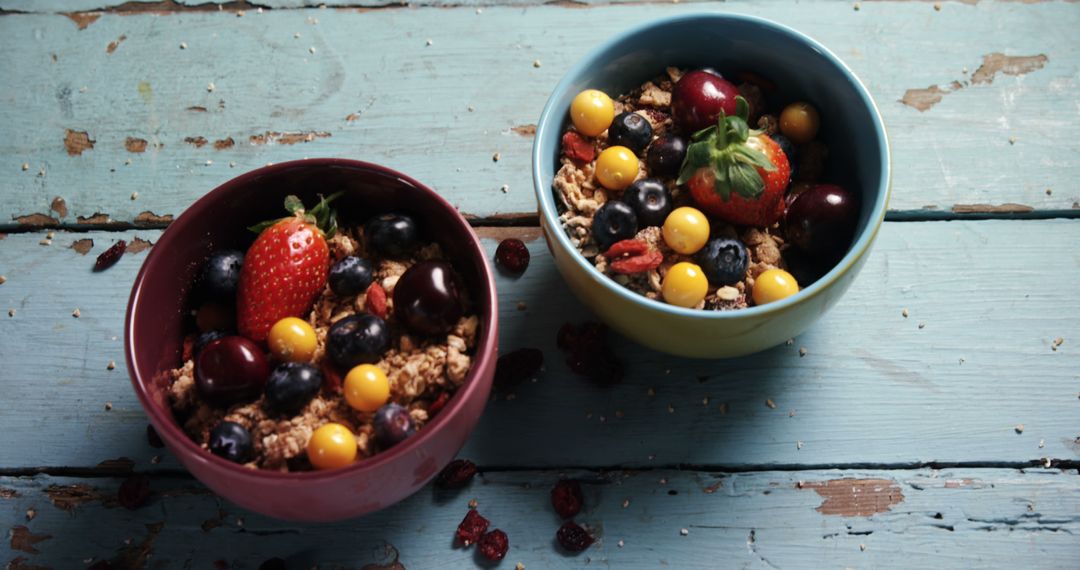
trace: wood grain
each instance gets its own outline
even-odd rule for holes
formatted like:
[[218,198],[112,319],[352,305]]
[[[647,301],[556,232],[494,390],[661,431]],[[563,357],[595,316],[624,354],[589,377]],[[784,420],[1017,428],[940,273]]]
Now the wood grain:
[[[519,280],[499,276],[502,351],[532,346],[544,350],[546,369],[539,379],[493,401],[463,453],[484,465],[514,467],[703,465],[733,469],[849,465],[911,466],[924,463],[1018,465],[1079,460],[1077,383],[1080,301],[1066,284],[1080,280],[1080,261],[1069,248],[1080,239],[1080,221],[1050,220],[910,223],[886,223],[863,272],[837,307],[794,343],[739,360],[705,361],[670,358],[616,337],[613,342],[628,371],[624,383],[610,388],[596,387],[569,372],[554,341],[563,322],[588,319],[588,312],[566,290],[541,239],[529,241],[533,264]],[[0,416],[0,469],[43,467],[92,468],[101,462],[126,456],[135,470],[178,467],[168,455],[146,445],[145,418],[132,392],[123,366],[122,319],[130,284],[144,254],[127,255],[108,271],[92,275],[93,258],[118,238],[156,241],[158,231],[57,233],[51,246],[40,246],[41,234],[11,234],[0,243],[0,272],[8,279],[0,288],[0,352],[5,363],[5,400],[18,403]],[[84,256],[67,246],[79,239],[93,239],[92,249]],[[166,457],[159,466],[150,462],[157,453]],[[498,242],[484,240],[490,255]],[[521,228],[523,238],[536,230]]]
[[[777,568],[949,567],[1068,568],[1075,562],[1080,521],[1080,489],[1075,484],[1076,473],[1049,470],[964,469],[904,470],[774,472],[731,474],[690,471],[531,471],[486,473],[458,493],[426,488],[391,510],[338,524],[301,525],[278,522],[246,512],[218,498],[190,479],[155,476],[151,482],[151,499],[134,512],[114,504],[120,479],[0,478],[0,485],[19,494],[0,503],[9,516],[9,525],[43,539],[33,545],[37,553],[0,544],[0,562],[22,557],[25,563],[55,568],[83,568],[86,561],[111,560],[115,564],[139,560],[161,569],[200,568],[256,568],[266,559],[281,557],[292,568],[468,568],[480,561],[475,549],[453,547],[453,534],[471,499],[477,499],[478,511],[508,535],[511,547],[500,567],[511,568],[520,561],[527,568],[717,568]],[[576,556],[556,547],[553,535],[561,522],[550,507],[549,490],[561,476],[582,481],[586,506],[576,520],[595,529],[599,542]],[[903,493],[902,500],[873,514],[823,511],[821,484],[851,494],[866,480],[886,482]],[[66,510],[51,504],[54,495],[73,486],[88,487],[95,495]],[[400,566],[366,566],[396,561]],[[24,517],[28,509],[36,511],[32,521]]]
[[[581,25],[589,12],[562,6],[425,9],[248,11],[244,17],[217,11],[139,14],[108,12],[79,30],[78,22],[58,14],[7,14],[0,17],[0,36],[6,40],[0,75],[19,79],[0,84],[0,172],[0,192],[9,198],[0,209],[0,231],[27,224],[132,223],[140,215],[175,216],[200,195],[240,173],[271,162],[317,156],[364,158],[405,171],[439,189],[464,211],[480,216],[534,211],[528,132],[561,74],[604,37],[651,19],[705,9],[751,13],[794,26],[828,45],[864,80],[880,107],[890,133],[894,163],[893,212],[934,217],[961,215],[969,204],[1002,216],[1001,204],[1066,216],[1080,215],[1080,122],[1074,120],[1080,86],[1079,10],[1067,2],[948,4],[939,12],[922,2],[865,3],[858,12],[845,2],[786,2],[603,6],[603,15]],[[900,102],[908,91],[956,84],[931,107],[921,109]],[[67,200],[68,215],[60,218],[48,208],[57,195]],[[90,147],[65,145],[67,133],[84,133]],[[1037,59],[1043,67],[1010,63],[995,56]],[[0,5],[9,10],[36,9],[10,0]],[[65,11],[103,3],[68,1]]]

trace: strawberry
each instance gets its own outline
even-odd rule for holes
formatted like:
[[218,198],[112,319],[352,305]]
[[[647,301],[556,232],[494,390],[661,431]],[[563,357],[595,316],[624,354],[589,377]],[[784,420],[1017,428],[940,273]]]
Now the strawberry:
[[265,222],[249,229],[260,233],[246,254],[238,285],[237,323],[240,334],[256,342],[264,342],[272,325],[284,317],[304,317],[325,286],[329,268],[329,249],[326,241],[336,230],[336,216],[328,205],[338,194],[323,198],[315,208],[306,212],[300,199],[292,195],[286,198],[285,207],[292,215],[283,219]]
[[748,105],[742,97],[736,97],[737,115],[726,116],[721,112],[717,124],[694,134],[678,179],[678,184],[686,184],[695,202],[706,213],[733,224],[763,227],[770,226],[782,216],[784,209],[784,194],[790,180],[791,169],[785,154],[777,143],[760,131],[750,130],[747,124]]

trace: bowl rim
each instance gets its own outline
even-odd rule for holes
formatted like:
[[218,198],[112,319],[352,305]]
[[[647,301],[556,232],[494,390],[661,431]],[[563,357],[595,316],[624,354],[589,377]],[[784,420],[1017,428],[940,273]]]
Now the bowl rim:
[[[570,258],[613,295],[652,310],[676,316],[722,321],[775,314],[813,298],[826,290],[860,260],[875,239],[884,219],[892,189],[891,149],[881,113],[866,87],[850,68],[833,52],[809,36],[790,27],[761,17],[739,14],[700,12],[648,21],[612,36],[586,54],[565,73],[548,98],[538,121],[532,151],[532,176],[542,224],[562,248],[572,252]],[[845,256],[823,276],[796,294],[779,301],[733,311],[707,311],[678,307],[634,293],[598,271],[569,240],[559,221],[551,184],[544,184],[539,167],[548,157],[541,154],[541,143],[547,131],[561,127],[564,109],[556,109],[556,99],[589,69],[595,67],[601,57],[611,46],[656,28],[686,23],[696,20],[707,20],[719,24],[734,22],[756,25],[787,36],[811,50],[817,51],[842,72],[871,113],[874,134],[879,143],[879,157],[882,167],[875,194],[876,198],[867,224]]]
[[[451,418],[459,413],[480,388],[479,375],[481,370],[493,369],[497,358],[498,320],[497,290],[493,273],[478,235],[453,205],[432,189],[409,176],[384,166],[364,161],[341,158],[310,158],[272,164],[251,170],[222,183],[198,199],[167,227],[143,263],[132,286],[124,321],[124,347],[129,377],[140,403],[155,427],[163,425],[167,434],[161,434],[164,440],[180,440],[179,449],[169,448],[176,456],[184,455],[209,467],[226,471],[232,475],[260,480],[307,482],[344,478],[381,467],[419,449]],[[184,433],[170,413],[152,401],[137,370],[133,336],[134,319],[143,285],[155,260],[167,254],[169,246],[179,233],[171,230],[211,208],[224,196],[238,187],[250,184],[255,179],[298,167],[316,168],[343,167],[368,171],[395,178],[418,189],[432,199],[471,235],[467,254],[482,261],[477,307],[489,307],[486,320],[481,309],[476,312],[481,320],[481,329],[474,353],[475,357],[466,378],[442,411],[414,436],[388,450],[343,468],[294,472],[284,472],[248,467],[225,460],[203,449]]]

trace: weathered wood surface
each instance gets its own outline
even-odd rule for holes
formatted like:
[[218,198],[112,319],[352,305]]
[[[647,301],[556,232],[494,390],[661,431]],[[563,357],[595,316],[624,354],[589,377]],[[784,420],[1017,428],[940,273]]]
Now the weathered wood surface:
[[[21,224],[163,224],[201,194],[233,176],[266,163],[311,156],[341,156],[367,159],[403,170],[441,190],[466,212],[481,216],[536,211],[529,174],[530,125],[535,123],[548,94],[565,70],[603,38],[649,19],[706,9],[751,13],[789,24],[821,40],[845,60],[868,85],[885,117],[894,150],[894,217],[1013,214],[1077,216],[1080,199],[1080,121],[1075,120],[1080,90],[1080,11],[1075,3],[946,2],[940,12],[923,2],[864,2],[857,12],[848,2],[734,2],[719,4],[611,6],[584,10],[561,6],[373,10],[247,10],[244,18],[227,11],[179,11],[170,3],[149,14],[107,12],[99,17],[9,13],[0,17],[0,37],[4,38],[0,91],[0,192],[7,198],[0,210],[0,229]],[[0,2],[4,10],[85,10],[105,3],[72,1],[56,3]],[[66,208],[50,209],[57,196],[64,198]]]
[[[607,568],[977,568],[1075,568],[1080,530],[1080,494],[1075,471],[990,469],[922,470],[902,471],[843,471],[761,472],[736,474],[653,470],[637,472],[548,471],[488,472],[457,494],[426,488],[390,511],[330,526],[281,523],[251,514],[217,498],[189,478],[153,477],[149,503],[133,512],[117,505],[118,479],[0,478],[0,489],[15,496],[0,499],[10,540],[0,544],[0,563],[21,558],[22,567],[81,568],[97,560],[111,560],[119,567],[141,560],[150,568],[256,568],[267,559],[279,556],[293,568],[363,568],[367,569],[468,568],[480,560],[475,549],[452,548],[454,530],[475,497],[479,512],[508,534],[511,547],[500,568],[512,568],[519,562],[529,569],[594,567]],[[579,555],[566,554],[555,545],[554,534],[561,522],[550,506],[549,489],[562,476],[582,480],[586,507],[576,519],[596,529],[600,541]]]
[[[1007,465],[1080,460],[1080,407],[1077,384],[1080,303],[1071,284],[1080,280],[1080,263],[1070,248],[1080,240],[1080,221],[1050,220],[904,223],[887,223],[863,272],[839,305],[793,344],[729,362],[669,358],[616,338],[616,350],[626,364],[627,378],[619,387],[599,388],[569,373],[554,340],[561,323],[589,315],[565,288],[541,239],[530,241],[533,263],[521,279],[499,278],[502,350],[536,346],[545,352],[546,368],[540,379],[492,402],[464,454],[483,464],[516,467],[705,465],[740,469],[772,466],[909,465],[932,462]],[[106,273],[90,274],[93,258],[117,238],[156,240],[158,231],[57,233],[51,246],[39,246],[43,234],[12,234],[0,242],[0,272],[8,279],[0,288],[0,349],[5,368],[5,401],[20,403],[6,408],[0,438],[0,468],[91,467],[105,460],[128,457],[137,469],[176,468],[171,458],[154,467],[144,433],[145,418],[129,386],[122,355],[122,318],[130,285],[144,254],[128,255]],[[68,247],[76,239],[93,239],[95,247],[85,257]],[[536,229],[516,228],[499,232],[536,238]],[[486,239],[485,245],[492,253],[498,240]]]

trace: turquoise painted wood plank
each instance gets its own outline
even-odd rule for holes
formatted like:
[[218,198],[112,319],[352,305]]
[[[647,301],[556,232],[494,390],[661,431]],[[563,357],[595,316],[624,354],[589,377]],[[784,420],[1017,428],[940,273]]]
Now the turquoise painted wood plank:
[[[807,568],[1073,568],[1080,529],[1080,488],[1075,483],[1076,474],[1041,470],[965,469],[961,470],[757,472],[731,475],[690,471],[594,472],[523,471],[486,473],[456,495],[426,488],[397,506],[377,514],[337,524],[303,525],[279,522],[254,515],[220,499],[189,479],[153,478],[151,501],[134,512],[115,505],[119,479],[0,478],[0,487],[18,495],[0,501],[0,507],[8,516],[4,530],[19,540],[0,545],[0,562],[21,558],[23,563],[54,568],[81,568],[95,560],[111,560],[125,567],[137,559],[156,569],[209,568],[255,568],[271,557],[283,558],[290,568],[483,568],[475,549],[454,548],[453,532],[475,498],[480,512],[509,536],[510,549],[500,568],[554,569],[563,568]],[[555,545],[554,534],[561,522],[550,507],[549,490],[561,476],[582,480],[586,506],[576,520],[597,529],[598,542],[578,555],[565,554]],[[365,566],[390,563],[396,558],[400,566]],[[37,515],[26,521],[28,508]]]
[[[1080,121],[1075,120],[1080,84],[1080,45],[1073,40],[1080,13],[1070,2],[947,4],[940,12],[923,2],[866,3],[856,12],[849,3],[761,3],[607,6],[586,11],[556,6],[475,9],[271,10],[242,17],[216,12],[128,15],[108,13],[81,30],[66,16],[9,14],[0,18],[4,52],[0,74],[17,79],[0,84],[0,149],[1,193],[9,198],[0,212],[0,224],[49,223],[47,216],[63,222],[157,220],[139,214],[176,215],[201,194],[233,176],[266,163],[311,156],[342,156],[368,159],[401,169],[440,189],[466,212],[481,215],[535,211],[529,172],[530,126],[536,121],[549,92],[563,72],[604,37],[655,18],[706,9],[750,13],[778,20],[807,32],[837,52],[862,77],[878,101],[890,131],[895,158],[893,210],[906,212],[997,211],[1028,210],[1072,213],[1080,197]],[[56,196],[66,199],[66,217],[49,209]]]
[[[613,346],[628,370],[623,384],[605,389],[570,374],[554,341],[563,322],[588,319],[588,312],[566,290],[541,239],[530,241],[533,263],[521,279],[499,278],[502,350],[536,346],[545,352],[546,370],[538,380],[492,402],[463,453],[481,464],[522,467],[711,465],[729,468],[855,464],[911,465],[926,462],[1001,464],[1080,459],[1080,405],[1077,384],[1080,301],[1067,284],[1080,281],[1080,260],[1068,247],[1080,240],[1079,221],[887,223],[863,272],[837,307],[795,342],[749,357],[720,362],[671,358],[615,337]],[[51,246],[38,246],[43,234],[12,234],[0,242],[0,272],[8,279],[0,288],[0,358],[5,364],[5,401],[14,402],[0,417],[0,468],[91,467],[105,460],[128,457],[137,469],[176,468],[169,455],[146,445],[144,416],[132,392],[122,364],[122,319],[129,288],[143,255],[128,255],[106,273],[90,274],[93,258],[118,237],[156,240],[157,231],[56,235]],[[85,258],[67,247],[75,239],[94,239],[94,248]],[[535,239],[536,229],[508,230]],[[150,462],[158,453],[166,459],[158,466]],[[490,254],[498,241],[484,240]]]

